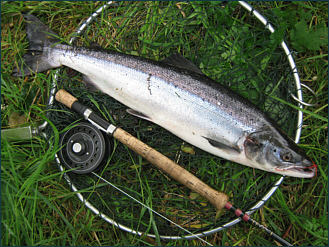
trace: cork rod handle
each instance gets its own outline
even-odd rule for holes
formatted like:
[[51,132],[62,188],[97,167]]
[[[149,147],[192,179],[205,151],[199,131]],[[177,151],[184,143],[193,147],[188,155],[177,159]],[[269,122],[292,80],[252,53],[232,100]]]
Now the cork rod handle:
[[71,109],[74,102],[78,100],[78,99],[73,96],[69,93],[64,90],[65,89],[60,89],[55,95],[55,99],[59,102],[65,105],[69,108]]
[[[214,207],[219,210],[223,209],[228,201],[228,197],[225,193],[217,191],[213,189],[179,165],[173,161],[157,151],[150,147],[122,129],[120,128],[116,128],[113,134],[113,137],[121,142],[138,154],[169,175],[173,178],[197,193],[211,202]],[[70,108],[72,108],[72,105],[77,99],[62,89],[57,92],[55,96],[56,100],[64,104]]]
[[205,198],[212,203],[214,207],[218,209],[218,210],[223,209],[228,201],[228,196],[222,192],[219,192],[213,189],[179,165],[170,159],[160,153],[125,131],[119,128],[117,128],[112,136],[127,146],[135,152],[169,175],[173,178]]

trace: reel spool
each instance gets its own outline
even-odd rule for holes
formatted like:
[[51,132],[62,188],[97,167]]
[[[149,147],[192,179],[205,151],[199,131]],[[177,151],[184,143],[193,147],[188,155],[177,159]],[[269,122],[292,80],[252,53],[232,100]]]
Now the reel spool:
[[80,122],[78,125],[70,129],[63,134],[60,140],[60,146],[62,147],[58,153],[58,156],[62,164],[64,164],[67,169],[75,169],[71,171],[78,174],[83,174],[98,170],[106,165],[108,157],[112,150],[112,146],[108,136],[102,132],[96,127],[88,122]]

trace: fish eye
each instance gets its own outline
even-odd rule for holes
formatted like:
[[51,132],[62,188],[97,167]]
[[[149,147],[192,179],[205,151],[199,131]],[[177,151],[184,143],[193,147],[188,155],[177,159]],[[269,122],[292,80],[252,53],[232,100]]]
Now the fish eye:
[[282,158],[284,161],[291,161],[292,157],[292,154],[288,152],[289,153],[285,153]]

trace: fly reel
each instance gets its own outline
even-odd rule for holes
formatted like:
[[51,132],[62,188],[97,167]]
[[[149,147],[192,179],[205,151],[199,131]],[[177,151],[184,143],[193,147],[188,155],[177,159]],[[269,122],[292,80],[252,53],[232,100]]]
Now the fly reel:
[[88,122],[80,122],[78,125],[70,129],[63,134],[60,141],[60,146],[62,147],[58,153],[59,161],[68,169],[72,170],[73,173],[83,174],[98,170],[106,165],[108,157],[112,150],[112,146],[110,140],[108,136],[93,125]]

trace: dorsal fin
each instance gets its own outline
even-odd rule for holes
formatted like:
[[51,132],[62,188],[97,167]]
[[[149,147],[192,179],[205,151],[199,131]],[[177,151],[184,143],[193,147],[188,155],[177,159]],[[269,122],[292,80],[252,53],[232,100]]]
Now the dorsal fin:
[[163,60],[161,61],[169,65],[184,69],[201,74],[203,74],[203,72],[194,64],[191,61],[184,57],[180,54],[176,52],[170,56],[166,58]]

